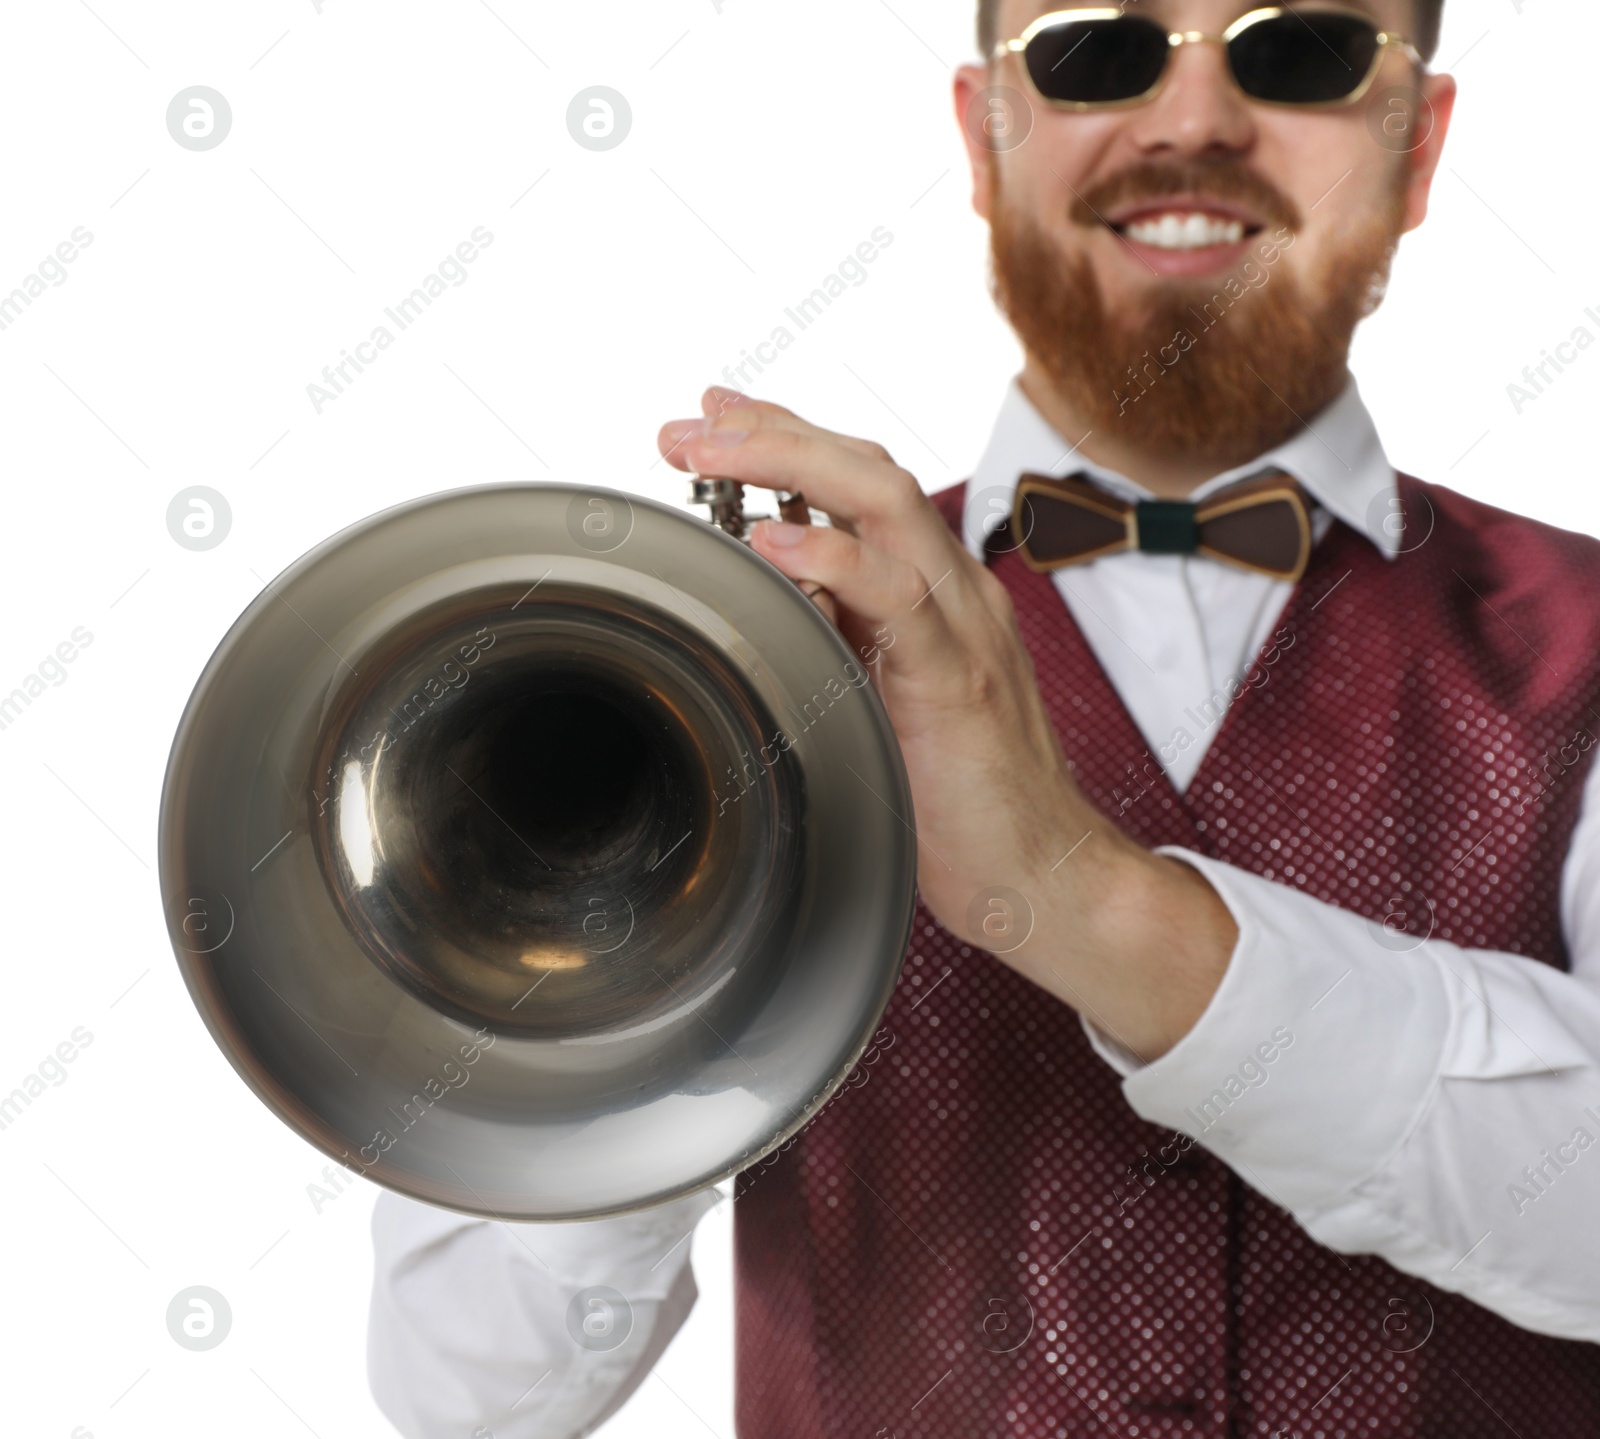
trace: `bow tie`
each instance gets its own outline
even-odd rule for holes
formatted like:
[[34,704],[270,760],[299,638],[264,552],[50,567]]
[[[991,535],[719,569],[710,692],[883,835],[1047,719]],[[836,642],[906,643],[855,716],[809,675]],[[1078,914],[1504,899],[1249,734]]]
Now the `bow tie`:
[[1310,556],[1311,538],[1308,499],[1296,481],[1279,470],[1230,486],[1198,503],[1151,500],[1129,503],[1077,476],[1060,478],[1025,472],[1018,482],[1008,527],[1026,562],[1035,571],[1046,572],[1125,550],[1167,554],[1202,554],[1292,582],[1301,578]]

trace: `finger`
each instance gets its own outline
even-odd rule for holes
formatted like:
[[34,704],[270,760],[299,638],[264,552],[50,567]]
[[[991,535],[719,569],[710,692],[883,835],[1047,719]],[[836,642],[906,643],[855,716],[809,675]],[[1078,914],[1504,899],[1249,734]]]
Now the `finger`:
[[[863,520],[869,525],[864,537],[896,552],[911,545],[916,562],[932,585],[961,576],[964,581],[941,586],[941,602],[959,625],[975,605],[1006,621],[1010,599],[994,576],[970,556],[911,476],[898,468],[882,445],[833,433],[805,421],[784,407],[715,385],[704,392],[702,421],[680,420],[663,427],[663,449],[672,449],[669,459],[680,468],[803,493],[808,505],[825,513],[835,528],[861,537]],[[852,462],[830,490],[848,496],[868,496],[846,511],[828,502],[824,488],[792,470],[764,478],[756,470],[736,469],[726,450],[744,450],[753,436],[793,436],[798,450],[809,451],[809,468],[826,467],[826,454],[843,449]],[[880,487],[890,475],[901,485],[912,516],[870,508],[872,472],[861,464],[877,469]]]
[[769,401],[761,400],[723,386],[712,385],[702,395],[703,420],[716,421],[734,407],[744,407],[742,413],[760,416],[762,423],[803,433],[829,436],[844,446],[865,454],[882,452],[887,458],[887,452],[874,442],[827,430],[804,419],[785,407]]
[[[696,471],[770,489],[804,492],[807,503],[831,515],[836,526],[913,561],[932,583],[971,559],[911,474],[894,465],[880,447],[862,448],[842,445],[828,432],[776,424],[756,415],[746,422],[742,405],[717,420],[706,433],[684,435],[677,454]],[[732,428],[729,423],[736,415],[747,428]]]
[[[804,492],[808,504],[827,512],[834,527],[913,561],[938,593],[937,601],[960,632],[977,635],[971,625],[994,619],[1010,625],[1013,609],[1006,589],[982,563],[974,559],[909,473],[894,465],[882,447],[869,444],[842,453],[834,443],[837,437],[812,427],[775,426],[757,418],[748,430],[727,431],[723,422],[713,422],[708,432],[685,439],[685,457],[692,463],[718,465],[714,473],[743,481]],[[830,495],[841,495],[849,509],[842,515]],[[700,458],[715,449],[726,453],[720,462]]]
[[737,405],[759,406],[774,410],[782,408],[770,402],[762,401],[743,392],[719,385],[712,385],[702,392],[701,401],[702,418],[716,416]]
[[658,448],[678,469],[692,469],[677,453],[684,440],[698,430],[705,430],[732,412],[729,423],[737,428],[755,424],[805,434],[829,437],[842,446],[864,455],[877,455],[892,463],[887,451],[874,442],[829,431],[806,421],[785,407],[720,386],[711,386],[702,395],[702,415],[699,419],[681,418],[667,422],[658,433]]
[[660,427],[657,438],[658,452],[675,468],[687,472],[694,468],[688,457],[682,452],[682,446],[690,436],[702,430],[704,420],[680,419],[668,422]]
[[939,604],[930,602],[930,589],[919,570],[908,561],[835,529],[789,525],[763,520],[751,529],[752,546],[792,579],[820,581],[843,608],[878,634],[888,634],[877,646],[886,671],[919,684],[938,686],[950,672],[949,658],[956,642],[947,616]]
[[[658,450],[674,467],[689,473],[717,476],[713,472],[701,470],[685,447],[690,439],[701,433],[721,414],[734,405],[742,406],[749,417],[747,423],[759,423],[772,428],[830,438],[842,446],[863,455],[872,455],[879,449],[869,442],[831,433],[808,423],[782,407],[713,386],[705,392],[703,404],[708,413],[699,420],[681,419],[667,422],[658,433]],[[805,505],[826,515],[831,524],[854,534],[856,525],[848,517],[830,512],[805,496]]]
[[816,607],[836,628],[839,624],[840,618],[838,601],[826,587],[813,580],[801,580],[796,582],[798,586],[811,600]]
[[[701,394],[701,419],[674,419],[661,427],[657,446],[666,460],[684,472],[697,472],[693,457],[682,448],[699,432],[709,432],[729,410],[739,411],[729,421],[737,430],[756,425],[830,441],[859,455],[893,464],[893,456],[878,443],[823,429],[771,400],[761,400],[721,384],[712,384]],[[818,504],[813,506],[810,495],[805,496],[806,504],[822,512],[833,526],[855,535],[856,519]]]
[[[658,447],[663,457],[676,468],[685,472],[716,477],[714,472],[703,470],[685,447],[691,437],[701,433],[703,421],[677,420],[663,425],[658,436]],[[803,496],[807,509],[817,509],[827,516],[829,523],[853,533],[855,529],[853,522],[842,516],[828,513],[822,506],[813,504],[809,496]],[[746,516],[751,521],[762,516]]]
[[[678,468],[804,493],[807,504],[827,514],[834,528],[910,557],[939,594],[938,601],[962,630],[975,609],[1009,623],[1012,604],[1003,584],[967,551],[911,476],[891,464],[882,448],[863,441],[843,450],[838,437],[813,426],[769,423],[765,419],[751,420],[753,428],[728,446],[728,433],[714,427],[709,436],[701,421],[677,421],[663,427],[662,449]],[[884,484],[886,473],[901,489],[904,506],[896,509],[892,497],[877,504],[849,499]],[[851,510],[842,514],[825,496],[843,494]],[[763,441],[769,451],[764,457],[757,452]],[[832,483],[818,483],[819,473]]]

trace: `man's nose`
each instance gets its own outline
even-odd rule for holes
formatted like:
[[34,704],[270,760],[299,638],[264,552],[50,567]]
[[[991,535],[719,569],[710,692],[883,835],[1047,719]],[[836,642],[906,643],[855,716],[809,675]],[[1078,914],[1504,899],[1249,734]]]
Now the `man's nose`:
[[1163,85],[1155,98],[1133,112],[1129,134],[1141,154],[1195,157],[1224,152],[1237,153],[1247,150],[1255,138],[1255,120],[1248,101],[1234,82],[1222,44],[1207,40],[1175,46],[1170,54]]

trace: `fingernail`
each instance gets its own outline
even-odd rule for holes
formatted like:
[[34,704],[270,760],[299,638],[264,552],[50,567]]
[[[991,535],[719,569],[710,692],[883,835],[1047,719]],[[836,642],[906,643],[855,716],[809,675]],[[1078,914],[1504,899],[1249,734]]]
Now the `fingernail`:
[[727,405],[742,403],[746,401],[746,397],[743,392],[720,385],[711,385],[708,392],[721,403]]
[[704,421],[702,427],[706,438],[715,445],[722,447],[733,447],[743,442],[751,434],[747,428],[740,428],[735,424],[721,425],[717,416],[708,416]]
[[764,520],[757,528],[761,536],[770,544],[777,547],[791,547],[799,545],[806,537],[808,530],[812,527],[779,520]]

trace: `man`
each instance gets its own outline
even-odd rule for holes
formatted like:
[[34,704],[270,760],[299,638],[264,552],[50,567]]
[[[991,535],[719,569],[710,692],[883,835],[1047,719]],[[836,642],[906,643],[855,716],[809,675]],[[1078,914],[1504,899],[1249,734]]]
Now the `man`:
[[[664,426],[661,448],[679,468],[804,493],[833,526],[757,525],[756,549],[820,596],[853,646],[891,632],[874,676],[905,753],[915,801],[920,900],[912,942],[866,1084],[843,1091],[778,1159],[743,1175],[736,1210],[739,1428],[746,1436],[919,1435],[1576,1435],[1600,1432],[1600,1152],[1600,802],[1588,753],[1600,711],[1600,546],[1394,474],[1345,366],[1352,329],[1380,298],[1396,241],[1423,219],[1455,92],[1423,64],[1437,42],[1441,0],[1251,12],[1237,0],[1155,0],[1047,15],[1038,0],[998,0],[980,11],[982,63],[955,76],[979,211],[992,225],[995,292],[1027,355],[973,479],[930,498],[877,444],[828,433],[777,405],[714,389],[701,417]],[[407,1435],[585,1433],[641,1382],[695,1298],[684,1237],[710,1198],[594,1225],[507,1228],[384,1197],[379,1198],[371,1376],[380,1402]],[[628,1296],[629,1342],[601,1353],[567,1337],[567,1304],[596,1284]]]

